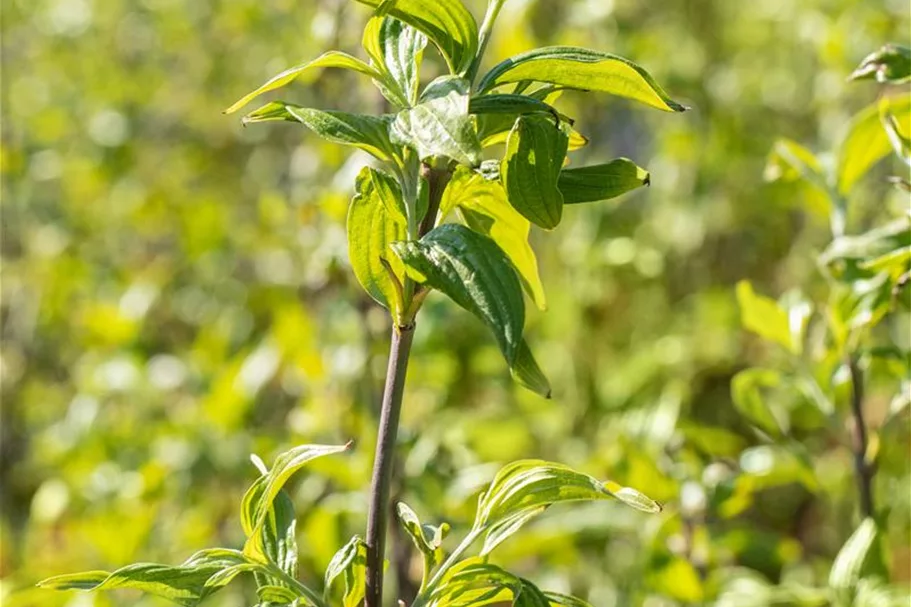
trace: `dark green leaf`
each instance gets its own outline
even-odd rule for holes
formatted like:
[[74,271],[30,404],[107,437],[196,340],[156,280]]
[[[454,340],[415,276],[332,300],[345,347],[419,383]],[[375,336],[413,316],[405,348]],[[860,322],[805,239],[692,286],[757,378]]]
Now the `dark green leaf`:
[[849,79],[856,80],[874,79],[880,83],[903,84],[911,80],[911,48],[893,44],[887,44],[880,49],[868,55],[852,73]]
[[557,185],[562,167],[568,148],[568,136],[564,130],[554,125],[551,119],[538,115],[519,116],[508,138],[506,150],[501,166],[501,178],[510,204],[521,214],[535,224],[546,229],[552,229],[558,225],[562,217],[563,197]]
[[638,188],[650,184],[650,174],[626,158],[618,158],[608,163],[578,168],[563,169],[559,176],[558,187],[564,199],[564,204],[577,204],[611,199]]
[[644,69],[632,62],[616,55],[575,47],[546,47],[527,52],[502,62],[493,68],[480,82],[479,89],[482,93],[504,84],[526,81],[544,82],[567,88],[605,92],[639,101],[653,107],[667,111],[685,111],[685,107],[671,99]]
[[301,107],[276,100],[243,117],[244,124],[275,121],[287,121],[301,123],[317,134],[331,142],[355,146],[366,151],[380,160],[395,161],[401,157],[400,149],[391,143],[389,136],[389,126],[392,118],[388,116],[379,117],[335,111],[327,111]]

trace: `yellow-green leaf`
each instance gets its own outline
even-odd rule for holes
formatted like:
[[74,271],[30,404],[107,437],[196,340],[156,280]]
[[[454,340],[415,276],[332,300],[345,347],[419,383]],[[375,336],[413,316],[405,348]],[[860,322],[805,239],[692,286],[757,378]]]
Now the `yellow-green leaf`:
[[878,162],[887,156],[893,149],[888,134],[883,125],[881,113],[886,112],[895,117],[897,127],[905,134],[911,132],[911,93],[903,93],[870,105],[855,116],[850,125],[847,134],[839,147],[837,165],[838,189],[843,194],[848,194],[860,179]]

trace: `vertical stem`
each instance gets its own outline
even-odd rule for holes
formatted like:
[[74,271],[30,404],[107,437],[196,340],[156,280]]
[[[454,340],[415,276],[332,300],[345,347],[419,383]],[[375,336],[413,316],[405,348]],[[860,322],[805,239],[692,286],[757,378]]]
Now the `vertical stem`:
[[442,197],[447,185],[451,178],[452,172],[445,169],[432,168],[426,164],[421,165],[421,176],[427,181],[429,190],[428,195],[429,202],[427,211],[419,227],[418,236],[421,237],[434,228],[437,218]]
[[872,483],[875,472],[873,465],[867,461],[868,441],[867,429],[864,416],[863,406],[864,392],[864,378],[856,357],[851,356],[848,361],[852,385],[851,408],[853,419],[853,443],[855,466],[855,472],[857,479],[861,514],[863,518],[873,517],[875,512],[873,498]]
[[415,327],[413,323],[406,326],[393,327],[389,359],[381,412],[371,488],[366,541],[367,545],[366,566],[366,607],[381,607],[383,590],[383,569],[391,474],[393,466],[396,440],[408,363]]
[[479,32],[479,50],[468,71],[466,77],[470,83],[474,83],[481,61],[488,45],[494,24],[503,5],[506,0],[489,0],[486,14]]

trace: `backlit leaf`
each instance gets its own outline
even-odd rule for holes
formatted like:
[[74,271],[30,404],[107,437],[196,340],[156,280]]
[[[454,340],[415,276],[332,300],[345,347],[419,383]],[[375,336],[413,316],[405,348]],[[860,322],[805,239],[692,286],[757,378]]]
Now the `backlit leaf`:
[[858,583],[862,576],[865,564],[871,556],[871,552],[876,545],[878,531],[876,523],[872,518],[865,518],[844,545],[837,555],[830,571],[829,580],[829,586],[837,590],[846,590],[854,588]]
[[751,284],[747,281],[740,281],[737,286],[737,297],[741,312],[742,323],[744,327],[762,337],[778,344],[791,351],[797,351],[799,346],[793,343],[788,314],[778,303],[767,297],[755,293]]
[[904,93],[894,97],[886,98],[869,106],[854,117],[838,150],[837,163],[838,189],[843,194],[849,193],[859,180],[878,162],[890,154],[893,148],[882,122],[881,113],[886,112],[894,116],[898,127],[904,133],[911,133],[911,93]]
[[366,579],[366,544],[359,536],[355,536],[334,555],[327,568],[324,581],[324,599],[328,604],[334,586],[337,580],[344,579],[343,607],[357,607],[363,599],[365,591]]
[[493,68],[480,82],[479,89],[482,93],[504,84],[531,81],[548,83],[567,88],[604,92],[632,99],[665,111],[685,111],[685,107],[671,99],[644,69],[627,59],[615,55],[577,47],[546,47],[527,52],[502,62]]

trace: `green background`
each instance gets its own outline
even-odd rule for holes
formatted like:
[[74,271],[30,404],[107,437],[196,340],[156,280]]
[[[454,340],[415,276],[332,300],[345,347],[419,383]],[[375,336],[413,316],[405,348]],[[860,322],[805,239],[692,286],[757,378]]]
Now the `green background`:
[[[163,604],[131,594],[92,597],[31,589],[39,578],[74,570],[111,569],[138,559],[177,563],[204,546],[240,546],[239,500],[256,473],[248,454],[267,459],[294,444],[358,442],[351,454],[316,461],[292,488],[298,509],[303,579],[314,580],[352,533],[363,533],[376,417],[387,348],[387,316],[359,288],[348,266],[344,220],[355,176],[367,157],[322,141],[296,125],[243,126],[221,110],[276,72],[335,47],[357,54],[369,9],[350,0],[4,0],[2,12],[2,365],[0,599],[5,607]],[[801,284],[813,295],[823,288],[813,257],[830,239],[826,217],[793,186],[763,183],[763,166],[774,140],[783,134],[822,152],[836,145],[852,113],[876,99],[877,85],[845,81],[862,57],[887,41],[906,42],[911,21],[905,0],[671,0],[509,0],[487,55],[487,64],[539,45],[570,44],[618,53],[646,67],[690,112],[673,116],[602,95],[566,94],[560,105],[592,143],[571,158],[580,165],[626,155],[652,172],[652,187],[611,202],[568,208],[557,232],[532,234],[550,306],[544,314],[529,307],[527,335],[555,390],[549,402],[515,386],[487,329],[437,293],[419,317],[400,436],[402,458],[393,490],[429,522],[450,521],[459,537],[471,521],[477,494],[502,462],[525,457],[550,459],[634,487],[667,505],[664,514],[652,517],[609,503],[554,509],[503,546],[495,560],[553,590],[572,591],[598,605],[744,604],[728,597],[737,584],[794,582],[823,587],[833,558],[856,524],[856,497],[847,436],[806,439],[813,464],[776,464],[767,475],[749,473],[762,441],[731,405],[730,378],[749,365],[776,365],[775,349],[742,330],[733,287],[742,278],[773,297]],[[908,423],[892,437],[876,482],[877,501],[891,509],[891,567],[899,584],[910,579]],[[366,112],[385,111],[378,91],[354,74],[328,70],[292,84],[277,96],[306,106]],[[867,178],[852,202],[849,231],[862,231],[908,200],[887,188],[885,162]],[[867,394],[871,425],[883,418],[895,386],[873,380]],[[240,584],[209,600],[210,605],[248,606]],[[905,313],[884,329],[907,348],[909,321]],[[441,69],[438,57],[428,48],[427,75]],[[483,2],[468,3],[480,18]]]

